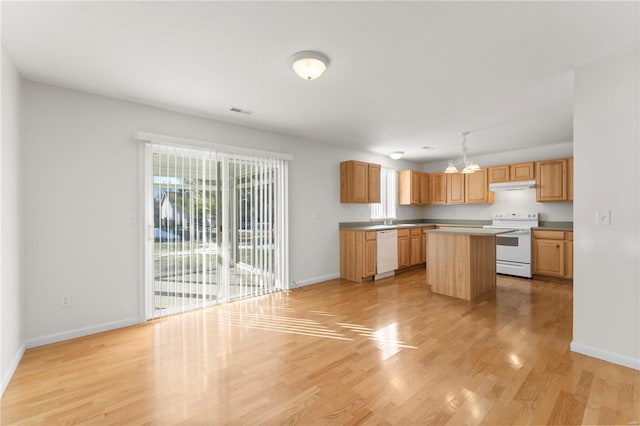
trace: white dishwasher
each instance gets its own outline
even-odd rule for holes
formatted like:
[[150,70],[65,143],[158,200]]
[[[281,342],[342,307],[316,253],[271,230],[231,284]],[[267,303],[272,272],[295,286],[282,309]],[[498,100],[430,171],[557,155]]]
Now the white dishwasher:
[[386,230],[382,231],[378,231],[376,237],[376,275],[374,276],[374,280],[380,279],[395,275],[395,271],[398,267],[398,245],[397,230]]

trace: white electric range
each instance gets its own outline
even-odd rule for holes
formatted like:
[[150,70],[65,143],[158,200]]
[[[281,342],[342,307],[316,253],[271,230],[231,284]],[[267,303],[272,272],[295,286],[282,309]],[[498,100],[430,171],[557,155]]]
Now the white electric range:
[[509,212],[507,213],[495,213],[492,217],[492,225],[485,225],[484,228],[510,229],[511,232],[496,236],[496,269],[497,273],[532,278],[531,228],[539,226],[538,213]]

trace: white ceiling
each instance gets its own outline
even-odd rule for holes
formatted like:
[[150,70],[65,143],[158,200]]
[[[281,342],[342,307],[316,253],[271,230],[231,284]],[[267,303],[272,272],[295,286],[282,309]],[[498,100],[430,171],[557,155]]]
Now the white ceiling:
[[[2,41],[24,78],[157,106],[381,154],[396,150],[406,151],[408,159],[424,162],[456,156],[460,149],[459,131],[470,130],[470,154],[482,154],[572,141],[573,69],[597,59],[639,46],[639,2],[247,2],[2,2]],[[321,50],[332,60],[326,73],[318,80],[304,81],[293,73],[287,59],[296,51],[310,49]],[[250,117],[227,111],[231,106],[255,111]]]

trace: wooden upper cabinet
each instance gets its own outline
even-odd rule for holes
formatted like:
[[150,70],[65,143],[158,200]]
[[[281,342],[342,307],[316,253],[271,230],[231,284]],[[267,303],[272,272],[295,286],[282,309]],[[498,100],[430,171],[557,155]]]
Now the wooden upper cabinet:
[[465,203],[475,204],[480,203],[486,203],[493,202],[490,198],[490,194],[488,190],[488,184],[487,169],[482,169],[470,174],[464,174],[465,185],[464,198]]
[[521,163],[498,166],[488,168],[488,183],[494,183],[509,182],[516,181],[533,180],[535,175],[535,162],[528,162],[526,163]]
[[513,164],[509,165],[509,181],[517,181],[534,180],[535,176],[535,167],[534,162],[523,163]]
[[488,167],[488,179],[489,183],[494,183],[509,182],[509,177],[510,165],[503,165],[505,166]]
[[567,161],[567,200],[569,201],[573,201],[574,187],[574,177],[573,179],[574,171],[574,165],[573,158],[568,158]]
[[431,204],[446,204],[447,200],[447,188],[446,173],[434,173],[429,175],[429,195]]
[[398,171],[398,203],[401,205],[424,205],[428,203],[428,178],[427,174],[421,172],[409,170]]
[[420,187],[419,202],[421,205],[425,205],[429,203],[428,193],[429,191],[429,178],[428,174],[424,173],[420,173],[419,182],[420,182],[419,187]]
[[369,203],[380,202],[380,165],[351,160],[340,163],[340,203]]
[[538,202],[553,201],[567,201],[567,159],[558,159],[556,160],[549,160],[536,162],[536,198]]
[[377,164],[368,163],[368,203],[381,203],[381,165]]
[[446,204],[458,204],[465,203],[465,175],[461,173],[450,173],[446,175]]

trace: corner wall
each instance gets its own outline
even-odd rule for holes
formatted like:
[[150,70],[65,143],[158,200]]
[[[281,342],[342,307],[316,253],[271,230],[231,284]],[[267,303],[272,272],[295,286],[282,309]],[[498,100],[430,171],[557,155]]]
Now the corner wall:
[[1,380],[0,395],[4,392],[25,350],[23,326],[23,307],[21,267],[21,243],[20,234],[21,222],[20,206],[21,202],[20,191],[20,158],[22,79],[2,45],[1,60],[1,89],[2,97],[1,120],[2,125],[0,151],[0,376]]
[[[632,52],[598,61],[577,70],[575,76],[574,131],[575,184],[574,191],[574,333],[571,349],[575,351],[640,370],[640,250],[640,181],[639,118],[640,114],[639,85],[639,55],[637,49]],[[595,225],[596,210],[611,210],[611,225]]]

